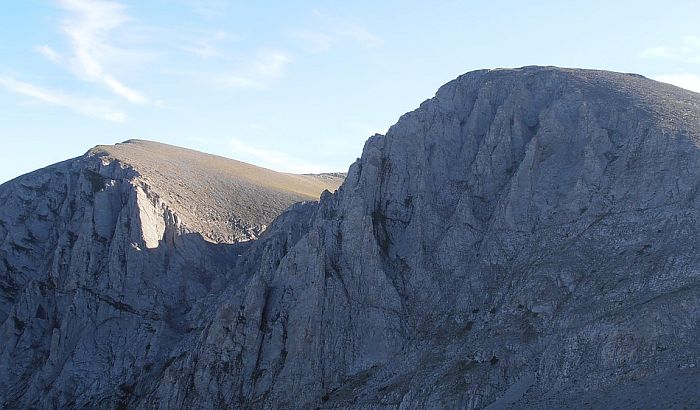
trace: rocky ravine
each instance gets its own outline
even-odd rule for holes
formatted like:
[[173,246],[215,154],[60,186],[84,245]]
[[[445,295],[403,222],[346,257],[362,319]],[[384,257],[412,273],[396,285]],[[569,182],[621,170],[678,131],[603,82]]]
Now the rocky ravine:
[[[3,215],[27,209],[1,225],[3,312],[0,389],[5,407],[264,408],[393,408],[692,407],[700,406],[700,257],[696,240],[700,230],[700,95],[633,75],[599,71],[530,67],[471,72],[449,83],[416,110],[403,116],[385,135],[371,137],[340,189],[315,203],[295,205],[277,219],[257,241],[215,245],[168,222],[179,216],[169,211],[156,231],[157,248],[146,247],[147,220],[138,207],[100,223],[102,187],[53,183],[48,172],[46,189],[23,177],[0,188]],[[76,203],[61,205],[67,190]],[[24,193],[27,184],[40,195]]]

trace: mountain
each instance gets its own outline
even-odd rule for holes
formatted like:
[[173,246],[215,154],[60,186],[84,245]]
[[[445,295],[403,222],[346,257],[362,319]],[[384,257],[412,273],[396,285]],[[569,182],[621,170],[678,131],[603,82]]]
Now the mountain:
[[[195,302],[238,279],[228,264],[284,210],[297,202],[317,200],[324,189],[335,190],[344,178],[344,174],[302,175],[284,174],[225,158],[153,142],[132,140],[113,146],[96,146],[83,156],[44,168],[0,185],[0,319],[3,345],[0,349],[0,402],[9,407],[26,406],[63,407],[72,401],[60,397],[75,388],[99,392],[107,374],[118,371],[109,351],[140,358],[141,353],[130,351],[135,347],[156,353],[155,337],[172,344],[188,327],[183,318]],[[127,366],[121,377],[133,369]]]
[[[700,233],[700,95],[632,74],[549,67],[473,71],[452,81],[381,135],[371,136],[337,192],[321,194],[320,201],[293,205],[251,241],[224,243],[204,239],[218,223],[198,225],[199,212],[183,213],[192,228],[184,230],[170,196],[151,197],[104,170],[95,179],[83,163],[70,162],[29,175],[0,187],[2,324],[0,389],[5,407],[252,408],[656,408],[692,408],[700,405],[700,258],[696,239]],[[151,188],[178,194],[164,171]],[[138,203],[144,194],[164,215]]]
[[292,203],[318,199],[321,192],[327,189],[333,191],[343,182],[344,174],[299,175],[277,172],[230,159],[155,142],[136,140],[129,140],[124,143],[111,146],[98,146],[89,151],[87,156],[102,158],[103,168],[115,162],[140,173],[139,181],[147,191],[151,191],[175,213],[192,231],[200,233],[207,239],[216,242],[231,242],[253,239],[276,217]]

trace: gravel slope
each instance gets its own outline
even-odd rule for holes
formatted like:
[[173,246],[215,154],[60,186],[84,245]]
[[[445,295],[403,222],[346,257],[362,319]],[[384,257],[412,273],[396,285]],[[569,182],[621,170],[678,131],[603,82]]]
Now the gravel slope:
[[313,175],[300,175],[278,172],[227,158],[160,143],[140,140],[128,140],[121,144],[96,146],[86,155],[100,158],[104,161],[115,160],[138,171],[141,180],[170,207],[191,230],[200,233],[207,239],[218,242],[231,242],[243,239],[254,239],[273,219],[294,202],[317,200],[323,190],[334,191],[343,182],[344,174],[340,173]]

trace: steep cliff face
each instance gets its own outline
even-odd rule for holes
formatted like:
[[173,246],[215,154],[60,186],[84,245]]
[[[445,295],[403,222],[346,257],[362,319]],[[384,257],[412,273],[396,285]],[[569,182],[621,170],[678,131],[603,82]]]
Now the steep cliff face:
[[435,97],[404,117],[384,136],[371,137],[337,195],[323,197],[312,227],[275,269],[264,269],[218,310],[215,318],[185,355],[165,372],[164,379],[148,386],[136,402],[146,407],[156,405],[286,407],[481,408],[493,403],[497,407],[517,402],[519,406],[564,405],[607,395],[614,405],[649,404],[642,391],[663,379],[667,395],[654,396],[657,403],[698,402],[698,389],[687,389],[686,380],[697,380],[700,289],[696,236],[698,232],[698,176],[700,172],[700,99],[698,95],[632,75],[549,68],[471,72],[442,87]]
[[[0,186],[0,335],[0,397],[5,407],[41,406],[46,408],[97,403],[110,407],[127,402],[133,381],[159,371],[178,342],[206,322],[203,311],[221,289],[244,282],[252,271],[239,256],[274,217],[293,203],[320,194],[322,187],[332,187],[340,177],[297,176],[277,173],[237,162],[151,142],[133,141],[113,147],[97,147],[84,156],[31,173]],[[274,184],[284,184],[289,179],[301,193],[275,189]],[[314,208],[311,204],[298,206],[300,215]],[[215,226],[216,215],[226,215],[230,218]],[[185,182],[176,179],[182,176],[194,177]],[[227,176],[234,182],[220,183]],[[225,199],[238,195],[230,204]],[[188,201],[172,200],[175,195]],[[259,194],[262,201],[257,203],[254,196]],[[184,188],[173,191],[173,184]],[[187,169],[176,173],[177,166]],[[291,223],[284,231],[294,230]]]
[[[168,222],[163,229],[174,237],[153,250],[142,239],[129,257],[150,265],[138,275],[114,271],[115,290],[122,281],[135,281],[135,293],[118,307],[81,294],[79,300],[50,283],[32,289],[5,278],[22,278],[23,273],[4,273],[3,293],[22,288],[23,299],[14,295],[3,328],[5,342],[0,389],[10,406],[96,403],[106,407],[122,404],[140,408],[214,408],[227,407],[280,408],[534,408],[588,404],[597,407],[692,406],[699,404],[700,266],[696,238],[700,232],[700,95],[633,75],[587,70],[529,67],[521,69],[471,72],[443,86],[434,97],[403,117],[385,135],[372,136],[339,191],[323,195],[319,204],[298,205],[282,215],[258,240],[219,248],[205,241],[190,243]],[[44,312],[76,312],[74,316],[103,314],[95,326],[109,342],[109,351],[86,347],[73,319],[56,323]],[[105,260],[105,255],[86,255],[79,268],[67,267],[65,276],[82,283],[106,276],[82,269]],[[129,219],[119,246],[129,247],[133,237],[160,226]],[[8,238],[28,237],[33,224],[20,221],[1,232]],[[149,317],[155,297],[162,306],[175,306],[172,318]],[[153,275],[168,278],[155,296],[142,283]],[[28,255],[5,266],[16,266],[48,263]],[[197,286],[192,271],[212,277],[210,286]],[[166,290],[186,279],[185,294]],[[66,225],[49,223],[61,236]],[[131,316],[110,322],[109,315]],[[196,269],[176,267],[197,262]],[[33,350],[30,339],[44,344]]]

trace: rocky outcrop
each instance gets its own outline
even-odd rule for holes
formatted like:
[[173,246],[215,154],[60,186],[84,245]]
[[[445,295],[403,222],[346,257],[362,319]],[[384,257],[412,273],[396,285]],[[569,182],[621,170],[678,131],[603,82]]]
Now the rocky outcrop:
[[[544,67],[470,72],[449,83],[416,110],[403,116],[385,135],[372,136],[336,194],[324,193],[319,204],[297,205],[284,214],[257,240],[221,248],[204,241],[191,241],[166,222],[164,239],[154,251],[142,239],[126,261],[146,268],[133,271],[86,270],[121,254],[84,255],[78,264],[65,268],[65,283],[9,282],[24,273],[3,273],[3,293],[13,296],[4,326],[0,392],[7,392],[7,406],[125,405],[140,408],[533,408],[589,405],[595,407],[694,407],[699,402],[700,260],[695,239],[700,232],[700,149],[700,95],[634,75]],[[121,235],[110,247],[128,247],[132,236],[146,238],[140,222],[118,218]],[[90,292],[92,280],[118,289],[132,283],[122,299]],[[7,238],[28,237],[33,225],[22,221],[1,229]],[[96,336],[84,336],[76,326],[84,315],[94,319]],[[44,263],[29,255],[4,264],[11,267]],[[208,286],[193,278],[195,271],[212,279]],[[49,224],[61,235],[65,225]],[[172,308],[157,310],[151,300]],[[662,389],[650,395],[651,385]]]
[[[238,257],[283,208],[335,184],[339,177],[297,176],[277,173],[238,162],[155,143],[132,141],[112,147],[97,147],[84,156],[31,173],[0,186],[0,335],[0,397],[4,407],[83,407],[99,401],[109,408],[124,402],[130,393],[130,383],[163,368],[174,345],[207,321],[202,311],[222,289],[245,281],[250,271]],[[291,182],[289,189],[275,189],[275,185]],[[296,206],[302,215],[312,204]],[[227,220],[212,225],[223,214]],[[259,195],[263,202],[255,202],[253,195]],[[182,176],[198,178],[179,181]],[[172,171],[166,184],[165,173]]]

